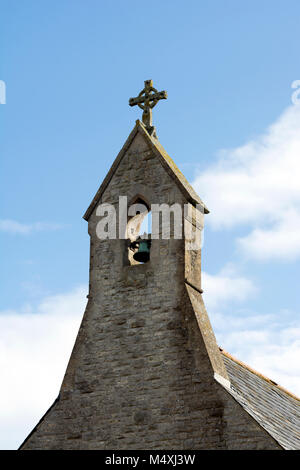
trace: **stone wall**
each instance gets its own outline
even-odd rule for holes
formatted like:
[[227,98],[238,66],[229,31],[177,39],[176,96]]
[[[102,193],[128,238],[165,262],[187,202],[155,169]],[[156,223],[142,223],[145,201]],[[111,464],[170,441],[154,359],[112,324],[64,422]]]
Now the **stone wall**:
[[[89,233],[91,238],[90,287],[88,304],[57,401],[24,444],[22,449],[270,449],[279,447],[271,437],[251,418],[214,378],[214,371],[226,375],[204,307],[197,292],[191,293],[185,284],[186,272],[193,272],[184,265],[192,258],[185,255],[185,240],[152,240],[150,263],[133,266],[126,264],[126,240],[99,240],[96,235],[96,225],[99,219],[94,211],[89,220]],[[127,195],[129,200],[138,193],[151,203],[187,203],[183,194],[158,160],[142,136],[138,133],[107,187],[100,201],[117,204],[119,195]],[[196,281],[200,267],[198,258]]]

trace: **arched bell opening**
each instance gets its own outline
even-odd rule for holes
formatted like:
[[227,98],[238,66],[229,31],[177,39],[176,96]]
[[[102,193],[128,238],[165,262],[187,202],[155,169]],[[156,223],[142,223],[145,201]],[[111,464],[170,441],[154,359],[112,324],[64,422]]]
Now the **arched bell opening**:
[[128,260],[130,265],[143,264],[150,260],[151,238],[151,226],[152,222],[150,205],[143,199],[139,196],[136,196],[128,209],[128,214],[127,231],[126,229],[128,244]]

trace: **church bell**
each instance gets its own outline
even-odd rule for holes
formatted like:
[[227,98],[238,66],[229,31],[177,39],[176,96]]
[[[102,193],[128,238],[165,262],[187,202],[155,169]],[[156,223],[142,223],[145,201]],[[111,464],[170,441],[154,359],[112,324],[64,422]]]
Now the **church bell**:
[[138,250],[133,256],[134,259],[139,262],[144,263],[148,262],[150,259],[150,243],[148,240],[138,241]]

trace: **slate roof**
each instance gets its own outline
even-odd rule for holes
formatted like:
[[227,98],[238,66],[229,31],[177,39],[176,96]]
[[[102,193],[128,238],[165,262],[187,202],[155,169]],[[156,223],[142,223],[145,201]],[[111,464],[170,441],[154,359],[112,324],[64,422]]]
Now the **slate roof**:
[[255,371],[245,364],[236,359],[220,348],[230,381],[230,388],[223,385],[236,400],[285,450],[300,450],[300,399],[284,389],[274,382]]

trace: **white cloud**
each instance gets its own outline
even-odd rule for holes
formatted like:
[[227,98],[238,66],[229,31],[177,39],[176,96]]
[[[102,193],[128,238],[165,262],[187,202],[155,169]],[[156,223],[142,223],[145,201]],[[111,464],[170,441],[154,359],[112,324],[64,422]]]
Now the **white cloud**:
[[0,312],[0,367],[1,373],[0,404],[0,449],[16,449],[33,428],[58,395],[59,390],[85,307],[87,290],[84,285],[68,293],[45,298],[36,308],[27,305],[20,311],[8,311]]
[[214,310],[229,301],[244,301],[248,296],[257,292],[257,289],[251,280],[237,274],[236,269],[231,265],[227,265],[216,275],[211,275],[205,272],[202,273],[202,284],[204,291],[204,299],[208,310]]
[[242,238],[237,238],[237,243],[244,253],[259,260],[278,259],[292,260],[300,255],[300,213],[293,209],[292,209],[281,215],[281,220],[273,225],[271,228],[264,229],[260,228],[255,229],[248,235]]
[[[276,122],[270,126],[264,134],[238,148],[221,151],[217,162],[213,164],[195,179],[194,186],[212,212],[206,220],[215,229],[230,228],[240,225],[254,225],[255,229],[247,236],[238,243],[248,255],[262,259],[277,258],[289,258],[293,256],[300,256],[299,240],[300,236],[300,185],[299,181],[300,167],[300,106],[291,106],[285,110]],[[264,254],[266,243],[268,238],[268,247]]]
[[17,221],[8,219],[2,219],[0,222],[0,231],[9,233],[14,234],[22,234],[24,235],[29,234],[35,231],[39,231],[56,230],[62,228],[62,225],[58,224],[39,222],[28,224],[21,223]]

